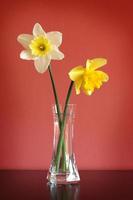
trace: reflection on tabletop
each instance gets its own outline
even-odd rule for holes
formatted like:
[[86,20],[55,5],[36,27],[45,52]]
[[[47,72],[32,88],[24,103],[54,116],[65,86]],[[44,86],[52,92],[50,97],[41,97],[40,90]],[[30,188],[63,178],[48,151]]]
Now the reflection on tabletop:
[[72,184],[62,185],[48,184],[50,196],[51,198],[51,200],[79,200],[80,186],[79,184]]

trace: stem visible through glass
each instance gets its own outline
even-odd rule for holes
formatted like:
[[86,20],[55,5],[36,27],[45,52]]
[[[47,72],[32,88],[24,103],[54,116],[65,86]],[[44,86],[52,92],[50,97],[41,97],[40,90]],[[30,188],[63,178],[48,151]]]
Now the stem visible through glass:
[[[72,89],[73,85],[73,83],[75,82],[71,81],[68,91],[65,103],[65,105],[63,113],[63,117],[61,125],[61,130],[58,142],[57,151],[55,160],[56,166],[56,172],[58,172],[60,163],[61,153],[63,143],[64,139],[63,141],[64,137],[62,136],[64,136],[63,132],[64,132],[65,123],[67,110],[68,105]],[[63,162],[63,166],[65,169],[65,161],[66,161],[64,157]]]

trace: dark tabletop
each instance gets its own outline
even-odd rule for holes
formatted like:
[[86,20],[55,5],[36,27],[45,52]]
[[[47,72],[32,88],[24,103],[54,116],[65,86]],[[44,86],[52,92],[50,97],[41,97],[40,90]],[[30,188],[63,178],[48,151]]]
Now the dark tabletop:
[[57,185],[51,185],[47,184],[46,176],[47,172],[46,171],[30,170],[0,170],[0,200],[40,200],[133,200],[133,171],[80,171],[81,180],[79,184]]

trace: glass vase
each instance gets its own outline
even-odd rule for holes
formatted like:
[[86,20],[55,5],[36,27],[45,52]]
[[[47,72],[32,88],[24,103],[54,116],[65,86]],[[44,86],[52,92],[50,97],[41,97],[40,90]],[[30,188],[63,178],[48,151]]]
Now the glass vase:
[[[63,129],[62,130],[59,123],[58,116],[56,106],[53,106],[52,108],[54,125],[54,129],[53,148],[53,154],[51,163],[47,177],[47,178],[50,183],[57,184],[64,184],[75,183],[80,181],[80,179],[76,163],[75,156],[73,148],[73,143],[74,127],[75,109],[75,105],[71,104],[69,104],[66,111],[66,115],[65,120],[63,125]],[[63,115],[61,113],[61,119],[63,119]]]

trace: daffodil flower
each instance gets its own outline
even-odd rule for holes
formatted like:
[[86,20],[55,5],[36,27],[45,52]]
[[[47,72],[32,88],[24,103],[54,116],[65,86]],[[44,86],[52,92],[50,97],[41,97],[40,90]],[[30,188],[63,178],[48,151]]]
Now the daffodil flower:
[[62,33],[58,32],[50,32],[46,33],[43,29],[39,23],[36,23],[33,28],[33,35],[27,34],[23,34],[19,35],[17,39],[20,44],[25,48],[20,54],[20,58],[26,60],[33,60],[36,70],[40,73],[44,73],[47,69],[52,59],[55,60],[60,60],[64,58],[64,54],[57,48],[61,45],[62,41]]
[[95,88],[98,89],[101,87],[103,82],[107,82],[109,78],[107,74],[106,73],[99,70],[96,69],[98,69],[106,64],[107,64],[107,60],[103,58],[97,58],[90,60],[88,59],[86,63],[86,67],[80,66],[78,66],[74,68],[69,72],[69,76],[72,81],[74,81],[75,86],[76,94],[80,94],[80,90],[81,88],[86,95],[91,95],[94,91]]

